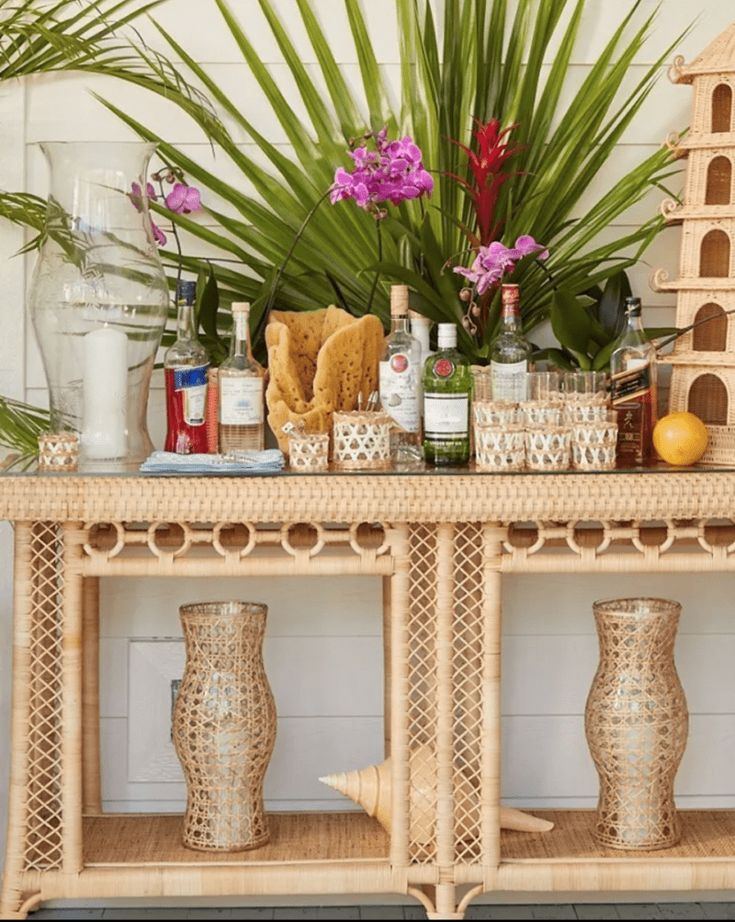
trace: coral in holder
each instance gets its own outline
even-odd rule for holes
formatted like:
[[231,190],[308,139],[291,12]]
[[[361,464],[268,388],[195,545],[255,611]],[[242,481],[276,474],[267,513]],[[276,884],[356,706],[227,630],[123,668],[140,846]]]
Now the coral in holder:
[[270,378],[266,395],[269,412],[268,423],[278,439],[281,450],[288,453],[288,435],[281,430],[286,423],[300,424],[306,433],[329,433],[332,427],[332,414],[336,411],[357,409],[359,394],[366,403],[369,396],[377,387],[378,363],[383,344],[384,331],[378,318],[369,314],[357,320],[341,309],[332,306],[321,310],[305,312],[272,312],[266,332]]

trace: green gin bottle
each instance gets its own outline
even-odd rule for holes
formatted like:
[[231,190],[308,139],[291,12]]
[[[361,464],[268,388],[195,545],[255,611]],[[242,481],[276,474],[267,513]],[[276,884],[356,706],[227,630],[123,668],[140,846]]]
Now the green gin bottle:
[[424,455],[426,462],[438,466],[460,466],[468,463],[470,454],[469,422],[472,379],[469,361],[457,351],[457,328],[455,324],[440,324],[438,328],[438,351],[429,357],[425,363],[423,378],[424,402]]

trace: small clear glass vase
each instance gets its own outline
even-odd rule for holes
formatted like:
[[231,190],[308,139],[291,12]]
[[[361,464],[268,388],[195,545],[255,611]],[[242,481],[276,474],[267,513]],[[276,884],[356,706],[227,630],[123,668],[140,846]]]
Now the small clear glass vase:
[[153,237],[146,188],[148,165],[156,145],[142,142],[118,143],[42,143],[41,147],[50,166],[50,186],[45,230],[32,281],[28,302],[50,390],[51,427],[55,431],[77,431],[81,438],[82,469],[109,469],[137,465],[149,455],[153,447],[147,429],[147,402],[152,371],[168,313],[169,299],[167,282]]

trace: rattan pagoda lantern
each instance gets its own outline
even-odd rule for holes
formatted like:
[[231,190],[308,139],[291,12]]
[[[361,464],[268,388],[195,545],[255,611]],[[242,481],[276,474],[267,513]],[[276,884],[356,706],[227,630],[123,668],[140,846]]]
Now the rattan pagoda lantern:
[[692,411],[707,424],[711,441],[702,462],[712,464],[735,464],[735,317],[726,314],[735,308],[735,266],[733,248],[735,241],[735,190],[733,186],[733,165],[735,161],[735,126],[733,106],[735,83],[735,22],[689,64],[677,56],[669,74],[676,84],[691,84],[694,91],[693,113],[689,132],[683,137],[668,140],[687,161],[685,188],[682,203],[667,199],[661,207],[668,222],[683,226],[678,280],[669,280],[663,269],[655,272],[652,283],[654,290],[677,292],[677,328],[708,320],[677,340],[673,353],[666,360],[673,366],[669,404],[670,412]]

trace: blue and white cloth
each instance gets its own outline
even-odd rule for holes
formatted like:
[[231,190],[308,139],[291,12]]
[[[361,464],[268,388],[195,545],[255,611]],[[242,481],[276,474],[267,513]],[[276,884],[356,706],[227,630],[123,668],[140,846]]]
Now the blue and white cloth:
[[238,451],[231,455],[203,454],[192,454],[186,455],[160,451],[155,452],[140,466],[140,471],[147,474],[218,475],[246,475],[256,476],[281,473],[285,462],[283,453],[276,449],[262,451]]

